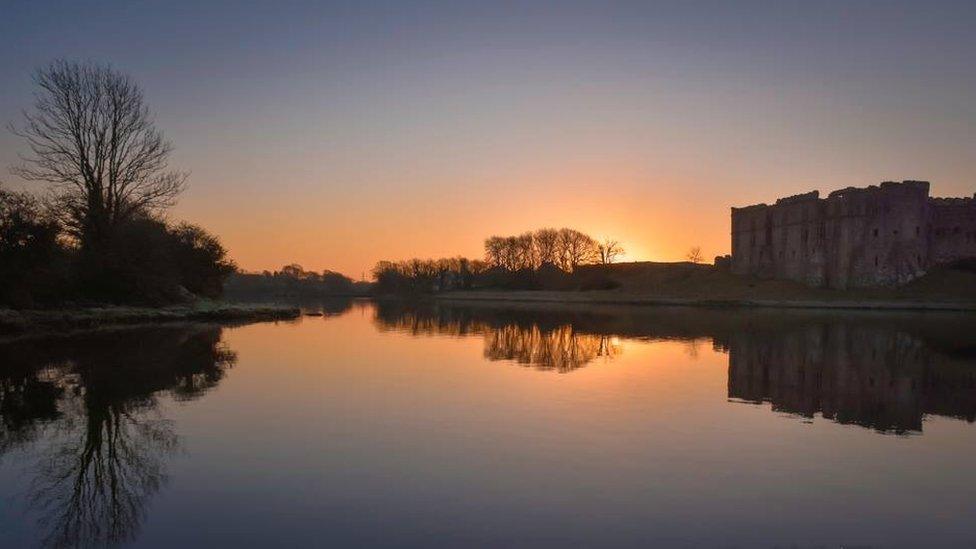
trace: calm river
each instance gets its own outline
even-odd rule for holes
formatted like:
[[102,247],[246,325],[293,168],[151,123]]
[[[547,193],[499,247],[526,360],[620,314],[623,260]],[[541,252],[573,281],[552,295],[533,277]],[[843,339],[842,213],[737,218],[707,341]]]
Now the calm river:
[[0,547],[122,544],[141,547],[417,547],[672,547],[974,547],[976,532],[976,316],[934,314],[796,313],[765,311],[606,307],[588,308],[354,302],[332,303],[296,322],[227,326],[188,324],[122,329],[54,338],[0,339]]

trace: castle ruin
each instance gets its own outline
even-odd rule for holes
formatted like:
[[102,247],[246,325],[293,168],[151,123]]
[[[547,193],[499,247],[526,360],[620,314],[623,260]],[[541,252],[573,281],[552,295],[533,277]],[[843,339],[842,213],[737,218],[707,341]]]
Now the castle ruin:
[[832,192],[823,200],[816,191],[777,200],[773,205],[760,204],[731,210],[732,246],[731,268],[733,273],[767,278],[796,280],[811,286],[841,289],[859,287],[893,286],[903,284],[925,273],[929,268],[965,258],[976,258],[976,194],[971,198],[935,198],[929,196],[929,183],[922,181],[883,182],[866,188],[848,188]]

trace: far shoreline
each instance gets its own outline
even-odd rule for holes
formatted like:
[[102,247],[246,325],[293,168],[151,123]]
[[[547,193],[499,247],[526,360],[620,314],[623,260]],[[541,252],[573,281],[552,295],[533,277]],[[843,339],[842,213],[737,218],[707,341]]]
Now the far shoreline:
[[28,310],[0,309],[0,334],[11,335],[30,333],[60,333],[69,331],[97,329],[105,327],[111,327],[180,322],[198,322],[243,323],[293,320],[301,317],[301,308],[289,305],[202,301],[193,304],[162,307],[101,306],[42,310]]
[[836,299],[688,298],[655,296],[613,291],[549,291],[515,290],[509,291],[474,290],[445,292],[431,296],[434,300],[451,301],[509,302],[520,303],[559,303],[583,305],[624,305],[713,308],[755,308],[800,309],[870,310],[877,311],[941,311],[976,312],[976,302],[968,302],[910,299],[853,299],[840,296]]

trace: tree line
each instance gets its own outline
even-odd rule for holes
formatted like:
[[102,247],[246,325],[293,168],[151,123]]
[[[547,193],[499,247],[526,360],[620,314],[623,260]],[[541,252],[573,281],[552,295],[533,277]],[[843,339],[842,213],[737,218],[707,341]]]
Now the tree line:
[[544,267],[554,267],[567,272],[572,272],[581,265],[594,264],[611,264],[625,252],[618,241],[610,239],[599,241],[586,234],[572,228],[544,228],[531,232],[526,232],[516,236],[492,236],[486,239],[484,245],[486,262],[489,266],[511,272],[526,270],[537,270]]
[[557,229],[545,228],[513,236],[491,236],[484,241],[484,260],[463,258],[417,259],[378,262],[372,271],[377,293],[427,293],[458,289],[471,289],[475,287],[534,288],[558,288],[581,281],[573,275],[581,266],[599,264],[608,265],[618,259],[625,252],[618,241],[610,239],[599,241],[580,231],[568,228]]
[[239,272],[230,276],[226,284],[226,293],[229,297],[247,299],[271,296],[291,297],[356,296],[367,295],[370,288],[368,283],[355,281],[340,273],[323,269],[321,273],[307,270],[298,264],[289,264],[276,271],[265,270],[260,273],[249,273]]
[[414,259],[399,261],[381,261],[377,263],[372,272],[375,283],[375,291],[379,293],[427,293],[452,289],[471,289],[488,270],[488,264],[483,261],[459,257],[453,258],[429,259]]
[[196,296],[219,297],[225,278],[236,269],[217,238],[200,227],[188,224],[172,224],[163,215],[185,188],[188,174],[168,168],[173,146],[156,127],[142,90],[129,76],[106,65],[61,61],[53,62],[35,72],[35,103],[10,130],[24,141],[27,151],[10,171],[25,181],[43,184],[48,192],[42,196],[0,189],[0,305],[19,307],[91,302],[161,304],[190,299]]

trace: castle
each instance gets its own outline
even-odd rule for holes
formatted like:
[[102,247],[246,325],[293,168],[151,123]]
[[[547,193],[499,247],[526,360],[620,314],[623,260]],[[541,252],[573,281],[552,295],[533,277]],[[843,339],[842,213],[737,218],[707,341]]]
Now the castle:
[[929,196],[929,183],[922,181],[883,182],[877,187],[837,189],[822,200],[817,191],[780,199],[773,205],[760,204],[731,210],[732,246],[731,268],[733,273],[768,278],[797,280],[811,286],[841,289],[856,287],[894,286],[905,283],[925,273],[929,268],[964,258],[976,258],[976,194],[971,198],[934,198]]

